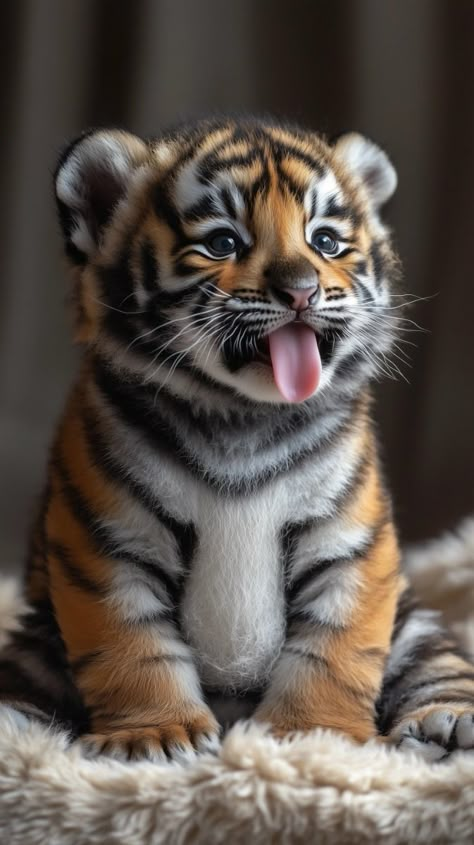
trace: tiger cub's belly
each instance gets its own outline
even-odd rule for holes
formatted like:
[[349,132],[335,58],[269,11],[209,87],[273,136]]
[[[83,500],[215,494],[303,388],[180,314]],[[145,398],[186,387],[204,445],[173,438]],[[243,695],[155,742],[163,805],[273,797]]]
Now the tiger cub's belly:
[[283,579],[278,533],[274,528],[270,507],[267,515],[250,503],[227,502],[218,507],[199,528],[199,542],[186,585],[181,608],[181,623],[187,639],[195,650],[203,683],[215,688],[254,688],[265,681],[283,643],[285,626]]

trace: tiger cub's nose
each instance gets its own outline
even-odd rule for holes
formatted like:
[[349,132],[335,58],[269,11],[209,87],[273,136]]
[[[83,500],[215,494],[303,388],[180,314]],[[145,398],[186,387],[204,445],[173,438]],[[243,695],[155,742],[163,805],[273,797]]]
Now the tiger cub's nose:
[[317,292],[319,286],[315,285],[315,286],[300,288],[294,288],[290,287],[278,288],[274,287],[274,292],[279,299],[296,311],[303,311],[309,307],[314,296]]

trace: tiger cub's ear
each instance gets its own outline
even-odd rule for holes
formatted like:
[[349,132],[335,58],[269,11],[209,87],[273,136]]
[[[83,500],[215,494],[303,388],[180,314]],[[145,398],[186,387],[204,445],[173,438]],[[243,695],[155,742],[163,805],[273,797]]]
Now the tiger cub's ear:
[[334,148],[337,156],[345,162],[349,169],[361,179],[375,207],[378,208],[386,202],[393,194],[397,185],[397,175],[395,169],[384,151],[375,144],[363,136],[357,133],[349,133],[340,137]]
[[60,160],[55,175],[55,190],[60,219],[66,243],[67,254],[76,263],[85,263],[100,245],[101,236],[118,202],[126,191],[132,172],[145,160],[147,153],[146,144],[136,136],[120,130],[97,130],[82,136],[69,147]]

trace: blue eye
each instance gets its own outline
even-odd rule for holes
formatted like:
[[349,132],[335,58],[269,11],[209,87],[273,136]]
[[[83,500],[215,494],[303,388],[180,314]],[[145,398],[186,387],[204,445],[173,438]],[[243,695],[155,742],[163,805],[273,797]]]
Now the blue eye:
[[212,255],[221,258],[229,256],[235,253],[239,247],[240,243],[240,240],[236,234],[230,230],[221,230],[211,233],[205,242],[205,246]]
[[339,242],[333,233],[328,230],[321,229],[314,232],[311,238],[311,245],[320,252],[330,255],[333,255],[337,253],[339,249]]

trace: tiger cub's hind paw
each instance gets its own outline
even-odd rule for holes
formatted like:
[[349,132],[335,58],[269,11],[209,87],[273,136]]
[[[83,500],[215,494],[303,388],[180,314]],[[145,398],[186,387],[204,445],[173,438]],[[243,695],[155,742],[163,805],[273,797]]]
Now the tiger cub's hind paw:
[[440,760],[449,756],[451,752],[458,750],[474,751],[474,706],[468,707],[447,704],[438,706],[434,705],[415,712],[404,717],[393,729],[388,739],[399,748],[404,751],[415,751],[429,761]]

